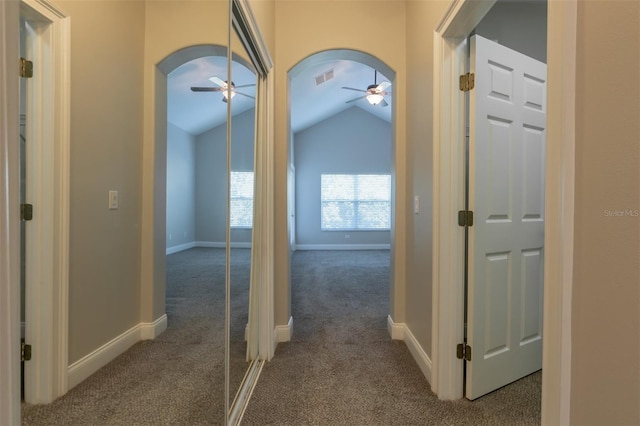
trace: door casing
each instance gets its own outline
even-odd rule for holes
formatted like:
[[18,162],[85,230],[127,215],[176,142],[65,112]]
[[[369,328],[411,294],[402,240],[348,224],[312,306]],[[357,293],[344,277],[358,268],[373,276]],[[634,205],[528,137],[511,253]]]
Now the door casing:
[[63,12],[44,0],[23,0],[20,5],[20,14],[29,24],[25,45],[28,58],[34,62],[34,76],[29,80],[26,96],[26,136],[29,146],[27,152],[27,202],[34,205],[34,221],[27,223],[26,250],[27,267],[26,278],[26,343],[33,346],[33,360],[25,362],[25,401],[31,403],[48,403],[67,392],[68,355],[69,197],[69,27],[69,20]]
[[[464,151],[458,141],[463,140],[465,122],[464,95],[458,89],[458,76],[464,73],[466,53],[464,41],[496,1],[453,0],[434,34],[434,175],[433,258],[432,389],[440,399],[457,399],[463,397],[463,362],[456,358],[456,344],[463,340],[463,294],[464,230],[458,226],[455,214],[463,205]],[[547,124],[545,231],[545,284],[543,326],[546,340],[543,349],[542,424],[568,424],[570,403],[571,331],[571,296],[572,284],[575,133],[575,98],[577,7],[577,0],[549,0],[547,20],[548,109]]]

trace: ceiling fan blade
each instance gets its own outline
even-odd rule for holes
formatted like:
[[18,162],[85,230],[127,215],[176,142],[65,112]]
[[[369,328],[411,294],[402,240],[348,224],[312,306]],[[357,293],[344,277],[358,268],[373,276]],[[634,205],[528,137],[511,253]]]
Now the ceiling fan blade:
[[359,100],[362,99],[366,98],[366,96],[360,96],[362,97],[358,97],[347,101],[344,103],[351,103]]
[[391,83],[387,81],[385,81],[381,83],[376,87],[376,91],[380,92],[385,91],[385,89],[391,86]]
[[210,77],[209,80],[214,83],[223,88],[227,87],[227,83],[216,76],[212,76],[214,77]]
[[356,91],[362,92],[366,93],[368,91],[359,89],[348,87],[342,87],[342,89],[344,89]]
[[221,88],[209,87],[191,87],[191,90],[194,92],[217,92],[221,91]]
[[236,94],[244,96],[255,100],[255,97],[251,96],[241,92],[235,91],[233,92],[236,93]]
[[382,101],[377,104],[378,105],[382,107],[387,107],[389,105],[383,98]]
[[234,86],[234,88],[238,89],[236,88],[252,87],[257,85],[255,84],[244,84],[246,85]]

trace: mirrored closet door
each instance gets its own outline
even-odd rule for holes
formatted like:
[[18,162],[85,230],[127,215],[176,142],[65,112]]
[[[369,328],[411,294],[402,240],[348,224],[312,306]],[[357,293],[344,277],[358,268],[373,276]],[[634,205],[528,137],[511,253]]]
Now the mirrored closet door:
[[228,300],[230,312],[228,324],[228,376],[230,401],[227,424],[234,425],[240,422],[252,389],[255,385],[264,361],[269,358],[270,347],[268,334],[260,331],[272,329],[265,307],[268,281],[264,247],[264,228],[269,225],[268,205],[265,201],[264,162],[264,138],[266,121],[260,119],[266,115],[265,85],[271,64],[266,50],[256,41],[261,40],[248,3],[240,0],[230,0],[229,44],[228,63],[229,76],[227,104],[228,110],[228,185],[229,200],[228,248],[229,264]]

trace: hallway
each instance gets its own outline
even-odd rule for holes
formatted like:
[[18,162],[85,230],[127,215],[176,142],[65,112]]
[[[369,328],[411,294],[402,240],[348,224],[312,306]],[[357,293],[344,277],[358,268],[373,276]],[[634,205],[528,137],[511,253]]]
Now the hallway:
[[473,402],[467,400],[441,401],[431,392],[429,385],[404,343],[390,340],[386,327],[389,293],[389,250],[366,251],[296,251],[292,258],[292,297],[293,337],[291,342],[279,344],[275,358],[265,365],[243,420],[242,425],[485,425],[536,425],[540,423],[541,372],[536,373]]

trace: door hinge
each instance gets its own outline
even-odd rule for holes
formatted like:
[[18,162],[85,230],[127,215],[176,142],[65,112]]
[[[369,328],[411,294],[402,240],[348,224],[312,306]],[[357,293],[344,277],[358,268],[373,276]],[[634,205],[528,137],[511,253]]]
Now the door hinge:
[[467,73],[460,76],[460,90],[465,92],[469,91],[473,89],[475,85],[475,77],[474,73]]
[[31,360],[32,356],[32,346],[23,342],[22,341],[21,348],[21,361],[27,361]]
[[462,343],[457,345],[457,358],[460,359],[464,359],[467,361],[471,361],[471,347],[464,343]]
[[33,205],[31,204],[21,204],[21,220],[24,221],[31,221],[33,218]]
[[470,227],[473,226],[473,211],[467,210],[462,210],[458,212],[458,222],[459,226],[463,227],[468,226]]
[[20,77],[25,78],[32,78],[33,76],[33,62],[28,60],[24,58],[20,58]]

